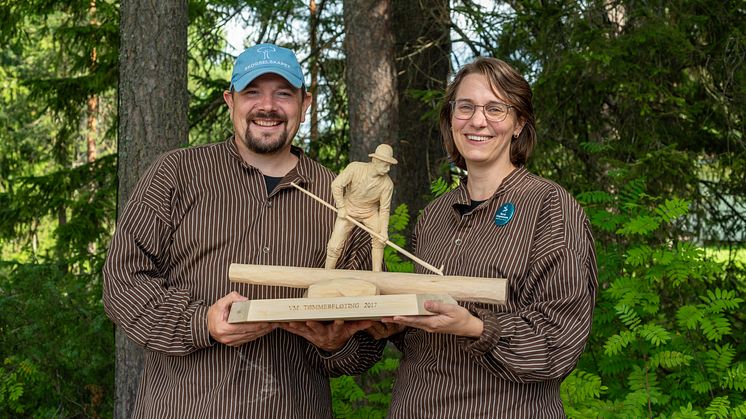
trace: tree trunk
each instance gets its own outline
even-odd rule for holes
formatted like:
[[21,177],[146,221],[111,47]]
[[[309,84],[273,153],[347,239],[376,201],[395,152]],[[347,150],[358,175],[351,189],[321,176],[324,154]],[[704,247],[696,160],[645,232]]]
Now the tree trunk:
[[[96,147],[97,128],[98,108],[98,97],[94,94],[88,98],[87,105],[86,141],[86,146],[87,150],[86,161],[90,163],[96,160],[97,156]],[[95,18],[96,6],[96,0],[91,0],[89,6],[89,12],[92,17],[91,22],[91,26],[97,26],[99,21]],[[91,49],[90,58],[92,66],[96,66],[97,56],[97,51],[95,47]]]
[[[118,196],[118,213],[122,211],[137,181],[158,154],[188,144],[187,37],[188,16],[186,0],[164,0],[156,1],[134,0],[122,0],[120,6],[120,33],[121,37],[120,54],[118,160],[119,191]],[[116,391],[115,418],[131,418],[142,368],[143,350],[116,329]]]
[[309,0],[309,38],[311,54],[309,58],[310,80],[309,90],[312,96],[312,100],[310,110],[310,157],[314,159],[318,159],[318,142],[319,138],[318,115],[318,54],[318,28],[319,24],[320,10],[315,0]]
[[[369,161],[368,155],[374,151],[377,145],[384,143],[394,145],[397,128],[398,100],[397,102],[394,44],[390,21],[393,0],[344,0],[343,5],[344,9],[346,69],[345,76],[350,113],[350,161]],[[395,179],[395,171],[391,177]]]
[[[399,111],[398,115],[399,127],[396,148],[399,160],[397,181],[394,198],[395,205],[407,203],[412,221],[429,200],[431,182],[442,174],[446,157],[438,127],[437,114],[438,98],[425,102],[413,96],[413,91],[434,90],[442,93],[446,85],[450,67],[450,17],[448,0],[420,0],[416,1],[395,1],[393,9],[393,27],[396,40]],[[408,237],[414,222],[410,222],[409,227],[405,233]],[[429,113],[434,116],[423,119]]]

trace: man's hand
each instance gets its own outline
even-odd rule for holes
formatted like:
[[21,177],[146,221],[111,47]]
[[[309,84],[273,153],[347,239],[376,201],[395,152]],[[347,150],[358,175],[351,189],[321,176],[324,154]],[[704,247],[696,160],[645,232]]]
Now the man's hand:
[[345,322],[341,320],[336,320],[332,323],[326,324],[316,321],[296,322],[283,323],[280,327],[289,332],[301,336],[322,350],[329,352],[333,352],[344,346],[347,342],[356,332],[366,329],[371,326],[372,321],[355,321]]
[[429,316],[397,316],[381,319],[385,323],[393,323],[422,329],[428,332],[450,334],[469,337],[480,337],[483,331],[483,324],[482,320],[474,316],[465,308],[458,305],[439,302],[438,301],[426,300],[423,306],[429,311],[438,314]]
[[346,219],[347,217],[347,211],[345,207],[338,207],[337,210],[337,215],[339,218]]
[[269,333],[278,326],[273,323],[264,322],[256,323],[244,323],[232,324],[228,323],[228,319],[231,305],[235,302],[249,300],[234,291],[217,301],[208,309],[207,318],[209,332],[213,339],[226,345],[235,347],[257,339]]
[[392,323],[373,322],[370,328],[366,329],[366,332],[372,336],[373,338],[378,340],[383,339],[398,333],[404,330],[406,326],[400,324]]

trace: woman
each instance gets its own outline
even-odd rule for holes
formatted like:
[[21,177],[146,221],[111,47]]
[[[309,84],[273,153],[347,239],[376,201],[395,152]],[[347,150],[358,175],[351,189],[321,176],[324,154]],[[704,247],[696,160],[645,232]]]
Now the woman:
[[413,240],[418,258],[445,265],[444,274],[509,279],[506,305],[467,303],[453,305],[429,301],[426,306],[435,316],[388,318],[384,322],[410,327],[392,338],[403,354],[393,390],[390,418],[516,417],[535,418],[565,417],[560,396],[560,382],[573,370],[590,332],[597,281],[596,262],[591,228],[582,208],[561,186],[528,172],[524,166],[536,141],[531,88],[524,78],[505,62],[492,58],[479,58],[462,68],[448,87],[440,114],[440,126],[445,146],[453,162],[469,174],[458,187],[428,205],[417,224]]

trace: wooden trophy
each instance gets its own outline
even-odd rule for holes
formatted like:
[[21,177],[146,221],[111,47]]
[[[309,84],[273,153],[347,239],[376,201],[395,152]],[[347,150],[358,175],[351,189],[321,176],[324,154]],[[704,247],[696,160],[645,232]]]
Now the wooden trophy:
[[[292,185],[310,197],[336,212],[338,216],[327,249],[325,268],[306,268],[258,265],[231,264],[228,278],[234,282],[308,289],[305,298],[253,300],[233,303],[228,321],[232,323],[249,322],[306,321],[378,319],[398,315],[430,315],[434,314],[424,309],[424,301],[433,300],[455,304],[457,300],[501,304],[505,303],[507,280],[456,276],[444,276],[442,270],[420,259],[388,240],[387,231],[393,183],[387,174],[391,165],[397,163],[390,146],[383,144],[377,147],[368,163],[354,162],[347,166],[331,184],[336,207],[294,183]],[[340,252],[354,225],[371,234],[373,271],[334,270]],[[388,245],[437,275],[427,275],[381,271],[384,245]]]

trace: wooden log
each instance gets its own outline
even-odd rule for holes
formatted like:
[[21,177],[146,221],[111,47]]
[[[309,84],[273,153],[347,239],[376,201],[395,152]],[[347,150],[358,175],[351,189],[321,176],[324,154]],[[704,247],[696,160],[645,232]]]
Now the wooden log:
[[380,272],[314,268],[308,268],[262,265],[231,264],[229,271],[229,279],[234,282],[300,288],[306,288],[317,282],[335,279],[353,279],[367,281],[376,285],[381,294],[446,294],[459,301],[469,301],[496,304],[505,304],[507,280],[500,278],[485,278],[458,276],[446,276],[415,274],[395,272]]
[[345,279],[335,279],[333,280],[320,281],[310,285],[305,296],[307,298],[347,297],[352,296],[360,296],[377,295],[381,294],[376,285],[366,281]]

